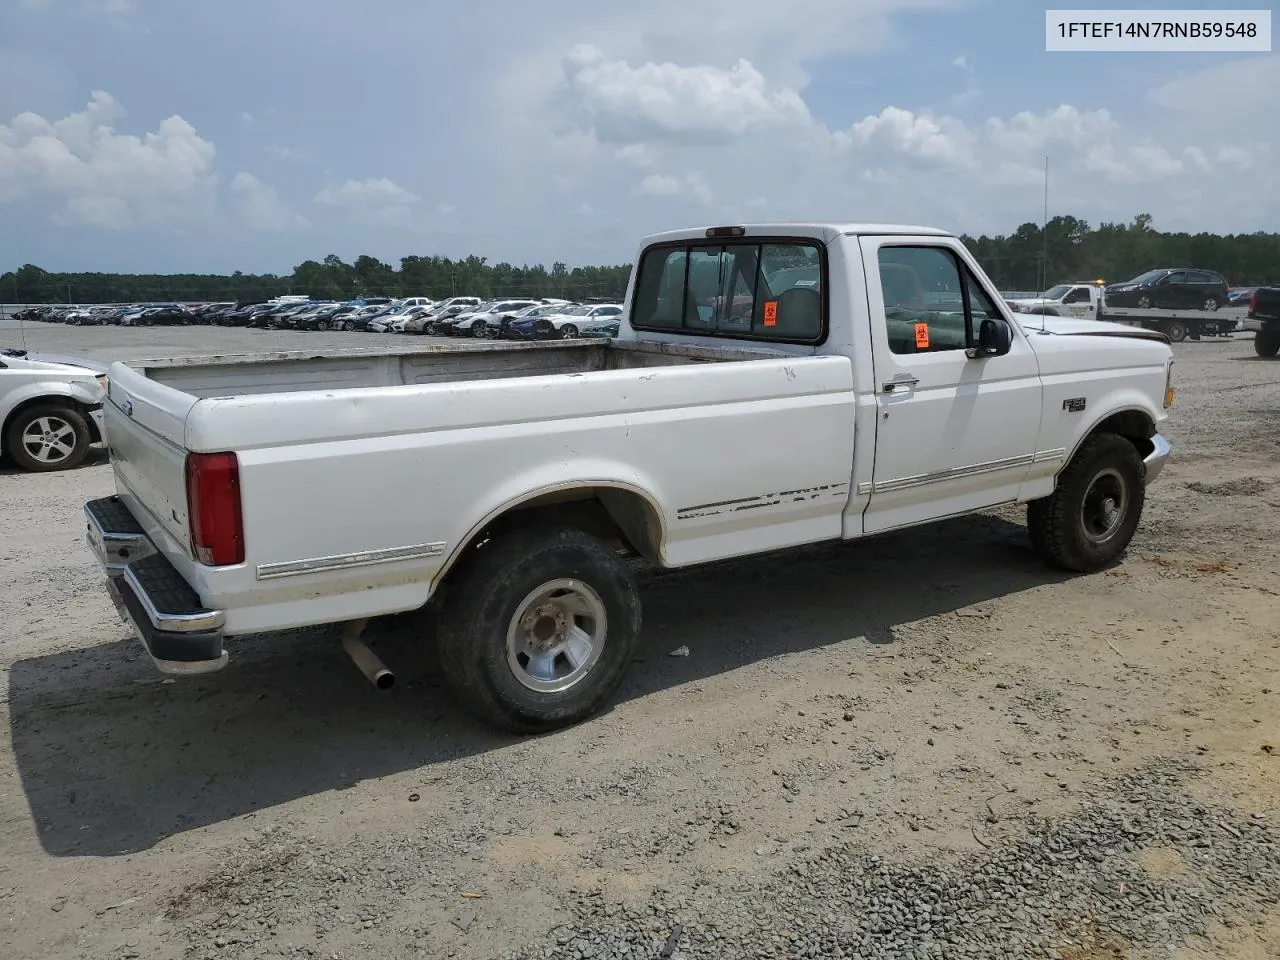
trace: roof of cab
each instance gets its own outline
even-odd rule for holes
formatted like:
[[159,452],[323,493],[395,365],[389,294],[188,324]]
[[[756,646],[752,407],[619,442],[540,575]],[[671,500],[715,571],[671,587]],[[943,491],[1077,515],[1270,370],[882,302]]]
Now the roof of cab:
[[[952,232],[933,227],[914,225],[836,221],[759,221],[761,222],[714,225],[741,227],[745,230],[745,236],[792,236],[819,237],[825,242],[829,243],[842,235],[894,236],[898,235],[954,237]],[[645,237],[642,245],[697,239],[707,239],[706,234],[713,224],[697,227],[687,227],[654,234]]]

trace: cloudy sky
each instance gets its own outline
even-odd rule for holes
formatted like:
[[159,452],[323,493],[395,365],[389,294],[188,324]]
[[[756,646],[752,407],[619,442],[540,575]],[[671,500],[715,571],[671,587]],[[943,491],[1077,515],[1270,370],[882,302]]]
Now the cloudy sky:
[[285,273],[303,259],[369,253],[393,262],[405,254],[480,255],[513,262],[615,263],[628,261],[644,232],[692,224],[806,217],[920,222],[971,233],[1004,233],[1041,216],[1044,156],[1050,157],[1050,210],[1099,222],[1151,212],[1157,228],[1230,232],[1276,229],[1280,216],[1280,54],[1073,54],[1044,52],[1044,6],[1017,0],[658,0],[627,4],[581,0],[0,0],[0,271],[28,262],[50,269]]

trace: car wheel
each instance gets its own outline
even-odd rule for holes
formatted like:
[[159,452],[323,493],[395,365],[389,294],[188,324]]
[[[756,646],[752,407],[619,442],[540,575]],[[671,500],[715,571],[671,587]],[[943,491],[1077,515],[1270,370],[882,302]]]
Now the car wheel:
[[1094,572],[1104,568],[1119,558],[1131,541],[1141,516],[1145,500],[1144,468],[1136,447],[1126,439],[1112,433],[1101,433],[1088,438],[1059,477],[1055,492],[1048,497],[1028,502],[1027,525],[1031,541],[1039,553],[1056,566],[1076,572]]
[[326,320],[321,320],[316,325],[318,330],[323,332],[327,332],[330,328],[330,322]]
[[1150,296],[1144,294],[1137,299],[1137,307],[1141,309],[1150,309],[1152,306],[1152,300]]
[[569,339],[577,338],[579,335],[579,331],[575,324],[567,323],[561,329],[562,338]]
[[1207,297],[1203,303],[1201,309],[1210,312],[1216,311],[1219,307],[1219,301],[1214,297]]
[[1184,341],[1187,337],[1189,332],[1187,324],[1181,321],[1174,320],[1163,325],[1162,330],[1171,341],[1176,343]]
[[466,557],[450,581],[438,624],[437,647],[441,671],[451,691],[465,709],[494,726],[514,733],[535,733],[571,725],[596,713],[616,690],[633,655],[641,626],[641,607],[635,575],[623,556],[601,540],[574,527],[525,527],[488,540]]
[[1254,340],[1254,348],[1257,356],[1267,358],[1275,357],[1280,351],[1280,330],[1260,330],[1256,332]]
[[74,468],[84,461],[90,444],[90,428],[84,416],[74,408],[57,404],[33,406],[22,411],[11,420],[6,439],[6,449],[12,459],[20,468],[35,472],[47,472]]
[[477,338],[486,338],[488,335],[488,327],[487,322],[478,320],[472,324],[470,332],[472,337]]

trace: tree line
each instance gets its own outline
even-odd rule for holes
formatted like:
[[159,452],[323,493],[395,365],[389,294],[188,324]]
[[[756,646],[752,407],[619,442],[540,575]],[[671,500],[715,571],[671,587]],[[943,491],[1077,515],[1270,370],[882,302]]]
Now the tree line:
[[[548,270],[544,265],[490,264],[486,257],[405,256],[397,267],[363,254],[350,264],[331,254],[320,261],[306,260],[287,275],[234,273],[230,275],[57,273],[29,264],[0,276],[0,303],[112,303],[174,301],[260,301],[287,294],[303,294],[322,299],[343,300],[363,295],[448,297],[452,295],[587,298],[624,296],[631,265],[569,267],[558,261]],[[1166,233],[1153,229],[1150,214],[1140,214],[1129,223],[1103,223],[1096,227],[1072,216],[1056,216],[1044,226],[1025,222],[1008,236],[961,236],[1000,290],[1037,291],[1058,282],[1099,279],[1123,280],[1155,267],[1186,266],[1219,271],[1235,286],[1280,283],[1280,234],[1260,232],[1234,235]]]

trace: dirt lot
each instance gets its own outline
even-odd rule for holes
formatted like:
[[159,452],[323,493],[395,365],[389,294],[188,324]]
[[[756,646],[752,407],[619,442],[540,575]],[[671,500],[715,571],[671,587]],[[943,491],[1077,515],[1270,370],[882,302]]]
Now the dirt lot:
[[[647,578],[643,650],[614,708],[579,728],[527,741],[493,736],[446,701],[424,655],[424,626],[413,617],[381,625],[371,638],[402,681],[390,694],[373,690],[326,631],[238,641],[224,673],[177,683],[160,678],[115,616],[82,538],[81,503],[113,489],[104,463],[48,477],[0,472],[0,664],[8,679],[0,714],[11,735],[0,754],[0,955],[16,958],[341,957],[858,957],[1262,958],[1280,955],[1280,362],[1257,361],[1247,336],[1177,345],[1179,398],[1166,431],[1176,447],[1125,562],[1102,575],[1070,578],[1045,568],[1029,551],[1019,512],[995,513],[879,539]],[[29,325],[29,347],[101,357],[240,352],[265,345],[368,346],[391,338],[203,329],[76,329]]]

